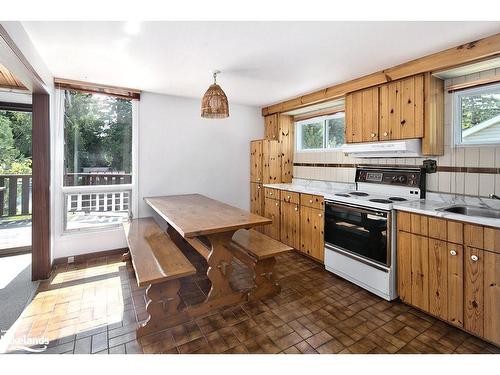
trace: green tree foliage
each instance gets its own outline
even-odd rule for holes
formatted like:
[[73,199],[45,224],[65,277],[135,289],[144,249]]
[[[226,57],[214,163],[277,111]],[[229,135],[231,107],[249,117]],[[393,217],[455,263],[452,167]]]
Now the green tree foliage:
[[328,142],[328,148],[333,148],[338,147],[345,143],[345,131],[344,118],[343,117],[339,118],[335,118],[327,120]]
[[66,92],[65,104],[65,160],[67,172],[72,173],[82,172],[84,167],[106,167],[113,171],[122,171],[126,173],[131,173],[132,112],[132,104],[130,100],[123,99],[102,95],[97,95],[78,92]]
[[32,132],[31,129],[31,113],[27,112],[23,112],[0,110],[0,173],[5,174],[31,174],[31,156],[32,158],[31,145]]
[[302,126],[302,149],[315,149],[323,147],[323,138],[324,136],[323,125],[322,121],[317,123],[313,123],[307,124]]
[[496,116],[500,114],[500,94],[491,94],[489,95],[479,95],[463,96],[461,100],[462,116],[462,129],[467,129]]
[[18,151],[14,148],[14,140],[10,122],[6,117],[0,116],[0,168],[3,170],[7,170],[18,155]]

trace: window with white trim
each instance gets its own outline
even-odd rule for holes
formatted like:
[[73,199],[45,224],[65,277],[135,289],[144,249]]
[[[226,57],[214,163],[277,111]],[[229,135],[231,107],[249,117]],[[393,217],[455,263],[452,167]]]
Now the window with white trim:
[[313,118],[296,122],[296,151],[327,150],[337,149],[345,143],[345,112],[338,112],[332,115]]
[[132,100],[107,95],[69,90],[65,90],[62,96],[64,115],[64,165],[63,178],[64,208],[64,231],[107,229],[113,226],[119,226],[131,214],[134,176],[132,172],[133,152],[134,105]]
[[453,129],[454,141],[456,145],[465,145],[500,144],[500,84],[493,84],[484,86],[471,88],[453,92]]

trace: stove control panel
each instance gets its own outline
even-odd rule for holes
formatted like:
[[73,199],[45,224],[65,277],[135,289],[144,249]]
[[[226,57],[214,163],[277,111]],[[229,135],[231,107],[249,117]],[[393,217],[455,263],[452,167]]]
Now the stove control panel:
[[403,186],[408,187],[422,188],[423,179],[422,176],[422,171],[416,168],[414,169],[393,169],[389,168],[385,169],[371,168],[358,168],[356,172],[356,182],[357,182]]

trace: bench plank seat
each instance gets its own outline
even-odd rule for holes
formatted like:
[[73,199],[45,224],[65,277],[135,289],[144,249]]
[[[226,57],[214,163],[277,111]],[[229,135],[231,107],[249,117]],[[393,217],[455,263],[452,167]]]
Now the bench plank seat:
[[135,219],[123,224],[128,245],[130,252],[133,265],[139,287],[157,284],[195,274],[196,270],[194,267],[170,238],[158,225],[152,217]]
[[270,258],[293,250],[293,248],[269,237],[253,229],[249,230],[240,229],[233,235],[232,242],[236,244],[248,252],[254,257],[259,260]]

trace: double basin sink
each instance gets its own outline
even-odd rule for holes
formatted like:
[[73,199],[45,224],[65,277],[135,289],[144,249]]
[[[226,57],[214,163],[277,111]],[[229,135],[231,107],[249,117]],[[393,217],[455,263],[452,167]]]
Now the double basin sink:
[[500,210],[491,208],[480,207],[476,206],[464,205],[451,205],[453,206],[443,207],[435,210],[440,211],[454,213],[469,216],[500,219]]

